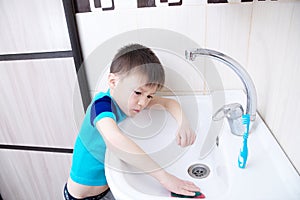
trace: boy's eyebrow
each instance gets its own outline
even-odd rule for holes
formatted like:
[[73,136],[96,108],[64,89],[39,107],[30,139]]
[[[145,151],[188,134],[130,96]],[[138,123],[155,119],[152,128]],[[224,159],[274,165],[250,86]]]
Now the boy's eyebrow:
[[[145,90],[141,87],[136,88],[139,89],[143,92],[145,92]],[[155,95],[157,93],[155,92],[151,93],[149,94],[151,95]]]

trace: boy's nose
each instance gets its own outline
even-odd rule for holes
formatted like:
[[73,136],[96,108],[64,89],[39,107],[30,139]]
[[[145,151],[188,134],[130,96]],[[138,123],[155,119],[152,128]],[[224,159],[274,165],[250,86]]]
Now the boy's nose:
[[139,105],[141,106],[144,107],[146,103],[146,99],[142,97],[140,99],[139,97],[138,104]]

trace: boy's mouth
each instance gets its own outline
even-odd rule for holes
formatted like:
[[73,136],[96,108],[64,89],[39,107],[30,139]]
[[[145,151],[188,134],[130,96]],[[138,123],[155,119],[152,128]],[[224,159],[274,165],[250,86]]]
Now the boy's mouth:
[[136,113],[139,113],[141,111],[138,109],[134,109],[132,110]]

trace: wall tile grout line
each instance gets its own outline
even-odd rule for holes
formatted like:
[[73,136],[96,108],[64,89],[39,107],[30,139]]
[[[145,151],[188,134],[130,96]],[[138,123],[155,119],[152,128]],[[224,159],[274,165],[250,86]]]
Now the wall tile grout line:
[[73,149],[67,148],[48,147],[38,146],[30,146],[20,145],[16,145],[0,144],[0,150],[3,149],[8,150],[12,150],[29,151],[47,152],[56,153],[66,153],[71,154],[73,153]]
[[9,54],[4,54],[0,55],[0,61],[8,61],[23,60],[42,59],[61,58],[69,58],[73,57],[73,53],[70,49],[69,51],[62,51],[44,52],[25,53]]

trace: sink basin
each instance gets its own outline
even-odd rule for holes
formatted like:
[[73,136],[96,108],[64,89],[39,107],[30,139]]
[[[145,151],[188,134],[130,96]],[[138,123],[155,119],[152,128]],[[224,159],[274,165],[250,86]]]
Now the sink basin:
[[[300,178],[299,176],[259,116],[253,124],[248,141],[249,155],[246,169],[242,169],[238,168],[237,161],[239,150],[242,143],[242,137],[237,136],[230,134],[230,129],[227,123],[224,124],[216,144],[206,157],[200,158],[200,152],[208,132],[211,123],[212,109],[210,95],[199,95],[194,97],[188,96],[182,97],[180,101],[186,113],[191,113],[195,112],[195,105],[199,111],[198,116],[192,123],[197,136],[195,143],[191,147],[182,148],[177,145],[175,141],[175,136],[177,128],[177,124],[170,114],[164,111],[150,110],[146,110],[140,113],[136,118],[126,119],[120,126],[122,130],[168,172],[182,179],[191,181],[201,188],[207,199],[300,199]],[[125,200],[141,199],[145,200],[149,199],[175,199],[170,196],[170,192],[165,189],[152,177],[127,164],[119,159],[111,152],[107,149],[106,160],[106,176],[111,189],[116,199]],[[245,102],[243,91],[226,92],[226,101],[233,102]],[[145,130],[151,130],[146,133]]]
[[[195,148],[191,148],[191,149],[175,162],[169,166],[164,169],[172,174],[173,174],[182,179],[192,181],[201,188],[207,197],[216,198],[220,197],[228,192],[230,184],[228,178],[227,168],[223,161],[222,155],[220,151],[213,151],[211,155],[201,161],[194,156],[200,153]],[[129,186],[135,189],[138,192],[152,197],[149,199],[160,199],[170,196],[170,192],[161,187],[161,186],[155,179],[148,175],[141,173],[137,173],[133,174],[129,173],[125,173],[124,178]],[[203,166],[208,167],[209,173],[207,177],[199,179],[200,178],[194,178],[189,175],[188,172],[189,167],[194,167],[195,174],[201,174],[201,170],[204,170]],[[130,166],[124,163],[123,162],[125,170],[130,170]]]

